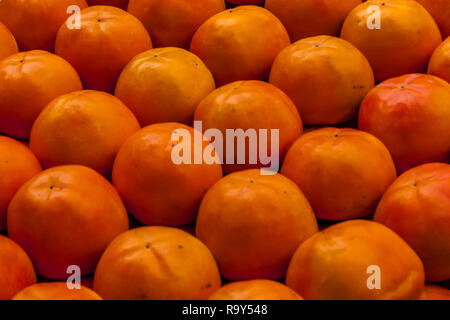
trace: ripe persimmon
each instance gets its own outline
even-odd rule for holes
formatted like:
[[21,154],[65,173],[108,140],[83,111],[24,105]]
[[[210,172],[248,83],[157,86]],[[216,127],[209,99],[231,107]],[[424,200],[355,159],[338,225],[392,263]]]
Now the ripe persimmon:
[[104,91],[113,92],[118,77],[125,66],[133,57],[142,52],[152,48],[151,39],[141,22],[137,18],[123,10],[112,6],[94,6],[82,10],[80,14],[81,28],[70,28],[65,22],[58,31],[55,46],[55,53],[69,61],[79,73],[85,88]]
[[422,294],[420,297],[420,300],[450,300],[450,290],[447,289],[440,286],[431,284],[426,284]]
[[0,234],[0,300],[9,300],[21,290],[35,283],[36,283],[36,276],[32,262],[24,250],[20,246],[10,239]]
[[404,173],[391,185],[382,198],[375,213],[374,220],[387,226],[399,235],[417,252],[424,264],[427,281],[437,282],[450,279],[450,165],[442,163],[429,163],[409,170]]
[[424,6],[430,13],[434,18],[438,24],[441,30],[444,40],[450,35],[450,2],[447,0],[415,0]]
[[81,275],[89,274],[94,271],[99,258],[109,243],[119,234],[128,229],[128,217],[124,206],[116,191],[108,181],[92,169],[81,166],[61,166],[45,170],[34,177],[21,187],[12,200],[9,207],[7,217],[7,228],[10,237],[25,249],[32,260],[38,274],[50,279],[67,279],[67,268],[72,265],[80,266]]
[[129,109],[117,98],[105,92],[87,90],[78,91],[61,96],[53,100],[40,114],[33,125],[30,137],[30,148],[40,161],[44,168],[48,168],[60,165],[77,164],[90,167],[106,177],[110,177],[113,164],[116,155],[123,143],[135,132],[140,129],[138,121]]
[[73,67],[66,61],[60,57],[45,51],[33,50],[34,51],[22,52],[12,55],[0,61],[0,112],[0,132],[19,139],[28,139],[31,129],[33,123],[39,114],[49,102],[60,95],[83,89],[79,76]]
[[287,266],[297,247],[305,240],[318,231],[317,223],[309,202],[295,183],[280,174],[270,175],[262,175],[259,169],[253,169],[233,173],[225,177],[213,186],[207,193],[203,199],[199,210],[196,227],[196,235],[212,252],[218,263],[222,276],[231,280],[268,279],[279,279],[285,276]]
[[385,191],[396,178],[396,171],[392,158],[387,149],[378,139],[370,134],[353,129],[323,128],[306,133],[294,143],[288,152],[282,167],[281,173],[294,181],[305,194],[310,202],[317,217],[328,220],[342,220],[367,216],[374,211],[379,200]]
[[14,37],[8,28],[0,21],[0,60],[1,60],[13,54],[18,52],[18,47],[16,41]]
[[[356,46],[367,58],[372,66],[376,81],[381,81],[405,74],[425,71],[428,61],[436,47],[441,43],[442,37],[438,27],[430,14],[418,3],[412,0],[368,0],[352,10],[345,20],[341,33],[341,37]],[[379,17],[376,10],[371,8],[379,8]]]
[[2,0],[0,3],[0,19],[10,30],[13,34],[18,44],[21,51],[36,50],[44,50],[53,52],[55,39],[58,30],[65,20],[69,18],[73,12],[68,10],[70,6],[76,6],[80,9],[84,9],[88,6],[85,0],[29,0],[25,1],[21,0]]
[[436,49],[431,58],[429,62],[428,69],[428,74],[434,75],[443,79],[450,83],[450,36]]
[[106,5],[118,7],[124,10],[126,10],[128,5],[129,0],[87,0],[87,4],[88,2],[89,6],[102,5]]
[[206,299],[221,286],[221,280],[217,265],[210,251],[200,240],[185,232],[174,228],[152,226],[154,227],[143,227],[127,231],[115,238],[102,255],[95,272],[94,283],[94,290],[105,299],[121,300],[125,299],[134,300],[201,300]]
[[409,74],[387,80],[372,89],[361,104],[359,116],[359,128],[376,136],[384,143],[389,150],[400,173],[419,165],[430,162],[443,162],[450,158],[450,84],[435,76],[420,74]]
[[283,284],[275,281],[262,279],[263,280],[252,280],[232,282],[225,285],[214,293],[213,295],[209,297],[209,300],[303,300],[296,292]]
[[226,9],[224,0],[197,0],[193,1],[177,0],[129,0],[128,11],[142,21],[152,38],[155,47],[164,47],[173,46],[187,49],[195,32],[203,22],[212,16]]
[[218,86],[240,80],[267,80],[272,63],[279,52],[290,44],[289,35],[280,21],[269,11],[263,8],[255,6],[239,6],[216,14],[199,27],[192,40],[190,49],[204,61],[214,76]]
[[29,286],[22,290],[14,296],[12,300],[103,300],[100,296],[92,290],[86,287],[82,286],[79,288],[69,289],[67,282],[42,282]]
[[178,48],[170,47],[150,50],[135,56],[123,70],[116,85],[115,95],[123,101],[133,112],[143,126],[164,122],[178,122],[191,126],[195,109],[202,99],[215,89],[215,83],[212,74],[198,57],[188,51]]
[[283,50],[275,60],[270,73],[270,82],[282,90],[291,98],[298,108],[304,124],[311,125],[328,125],[342,123],[356,118],[360,103],[368,92],[374,87],[374,76],[370,64],[358,49],[348,42],[339,38],[328,36],[318,36],[300,40]]
[[307,300],[377,300],[381,299],[398,300],[418,299],[423,291],[425,278],[422,262],[415,252],[409,247],[407,243],[391,230],[378,223],[365,220],[351,220],[334,225],[314,235],[301,244],[293,256],[288,269],[286,280],[286,284]]
[[[133,134],[124,144],[119,151],[113,165],[112,181],[125,203],[129,212],[135,216],[138,220],[147,225],[156,225],[179,226],[186,225],[194,222],[201,199],[208,189],[222,177],[222,169],[219,162],[208,164],[204,161],[200,164],[194,163],[194,154],[196,150],[194,135],[194,129],[185,125],[177,123],[162,123],[148,126]],[[173,137],[182,132],[189,134],[186,141],[189,145],[189,149],[182,152],[190,152],[189,158],[193,162],[176,164],[173,159],[173,149],[178,147],[186,137],[180,135],[182,141],[176,142]],[[199,148],[202,154],[207,147],[211,147],[210,143],[202,139]]]

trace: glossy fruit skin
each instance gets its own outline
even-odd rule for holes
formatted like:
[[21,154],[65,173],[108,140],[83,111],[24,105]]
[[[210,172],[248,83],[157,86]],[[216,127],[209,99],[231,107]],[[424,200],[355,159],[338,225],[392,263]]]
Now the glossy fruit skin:
[[450,83],[450,36],[436,49],[431,58],[429,62],[428,69],[428,74],[434,75],[443,79]]
[[387,148],[375,137],[364,132],[353,129],[323,128],[305,134],[295,142],[288,152],[282,167],[281,173],[291,179],[298,185],[310,202],[317,217],[323,219],[336,221],[367,216],[372,213],[384,192],[396,178],[395,166]]
[[271,166],[262,164],[259,155],[259,140],[258,144],[258,156],[256,164],[252,164],[249,159],[250,145],[246,141],[245,148],[246,157],[244,164],[239,164],[237,158],[238,154],[237,149],[239,142],[236,143],[233,164],[226,161],[226,143],[230,141],[226,139],[226,129],[241,129],[245,131],[251,129],[258,130],[263,129],[267,130],[267,150],[270,154],[271,147],[271,138],[272,130],[279,130],[279,157],[281,161],[287,149],[302,133],[303,128],[302,121],[295,106],[288,96],[275,86],[261,81],[238,81],[218,88],[206,97],[198,106],[194,115],[194,120],[202,122],[203,130],[214,129],[220,130],[224,137],[223,152],[224,172],[228,173],[240,170]]
[[6,229],[6,219],[7,209],[12,198],[22,185],[41,171],[40,163],[33,153],[23,144],[13,139],[4,136],[0,136],[0,231]]
[[115,156],[123,144],[132,134],[140,129],[138,121],[129,109],[117,98],[105,92],[87,90],[78,91],[61,96],[53,100],[41,113],[33,125],[30,140],[30,148],[45,168],[69,164],[76,164],[90,167],[106,177],[110,177]]
[[24,250],[12,240],[0,234],[0,300],[9,300],[22,289],[35,283],[36,283],[36,275],[31,261]]
[[317,223],[308,201],[300,190],[293,182],[279,174],[273,175],[262,175],[258,169],[254,169],[232,173],[214,185],[207,193],[203,199],[199,211],[196,227],[196,235],[212,252],[218,263],[222,276],[231,280],[268,279],[279,279],[284,277],[289,262],[298,245],[318,231]]
[[430,13],[434,18],[438,24],[441,30],[444,40],[450,35],[450,3],[446,0],[415,0],[424,6]]
[[[424,272],[422,263],[417,255],[401,238],[388,228],[375,222],[364,220],[351,220],[334,225],[314,235],[300,245],[292,259],[287,273],[286,284],[307,300],[399,300],[418,299],[424,287]],[[378,266],[381,274],[381,289],[369,289],[368,284],[369,277],[375,273],[367,271],[369,266]]]
[[[138,220],[147,225],[156,225],[179,226],[186,225],[194,222],[201,199],[208,189],[222,177],[222,170],[219,163],[211,164],[195,164],[191,156],[192,164],[175,164],[172,159],[172,150],[178,146],[178,142],[171,139],[177,132],[185,130],[191,136],[191,155],[195,154],[194,145],[194,129],[179,123],[164,123],[148,126],[138,131],[127,140],[118,153],[114,164],[112,178],[113,184],[119,192],[127,207],[129,213],[133,214]],[[202,150],[209,146],[209,142],[203,141]]]
[[73,65],[80,75],[85,89],[91,89],[109,92],[113,92],[118,76],[127,63],[136,55],[152,48],[151,39],[141,22],[135,17],[123,10],[110,6],[94,6],[81,11],[81,29],[69,29],[67,24],[63,24],[58,32],[55,45],[55,52]]
[[128,7],[128,11],[142,21],[152,38],[155,47],[179,47],[188,49],[192,38],[196,30],[209,18],[225,9],[225,4],[224,0],[197,0],[193,1],[177,0],[167,0],[163,1],[157,0],[130,0]]
[[275,60],[270,73],[270,82],[285,92],[293,101],[299,110],[304,124],[311,125],[328,125],[346,122],[356,117],[361,102],[365,96],[374,86],[374,77],[370,64],[358,49],[346,41],[339,38],[328,36],[319,36],[303,39],[284,49]]
[[85,0],[29,0],[25,1],[21,0],[2,0],[0,3],[0,19],[12,32],[19,46],[20,51],[37,50],[44,50],[53,52],[56,35],[59,28],[72,13],[68,13],[68,7],[74,5],[82,9],[86,8],[87,4]]
[[[383,81],[387,79],[409,73],[425,72],[428,61],[436,47],[441,43],[442,39],[439,29],[432,17],[421,5],[412,0],[370,0],[363,3],[352,10],[345,20],[341,33],[341,37],[359,48],[372,65],[376,81]],[[373,13],[367,11],[373,5],[380,7],[380,29],[369,29],[367,23],[373,21]]]
[[265,0],[265,8],[269,10],[280,19],[288,31],[292,41],[296,41],[304,38],[321,35],[325,35],[338,36],[340,32],[343,22],[350,11],[362,2],[361,0],[348,0],[344,1],[336,0]]
[[424,264],[427,281],[437,282],[450,279],[450,165],[442,163],[430,163],[411,169],[399,177],[389,188],[383,196],[375,213],[374,220],[387,226],[399,235],[417,252]]
[[211,71],[215,78],[217,86],[221,86],[225,84],[240,80],[267,80],[272,63],[279,52],[290,44],[289,36],[285,28],[275,16],[266,9],[255,6],[240,6],[217,14],[206,21],[196,32],[192,40],[190,50],[201,58]]
[[400,173],[419,165],[430,162],[444,162],[450,155],[450,105],[450,84],[434,76],[419,74],[410,74],[384,81],[372,90],[366,97],[362,103],[359,115],[359,129],[371,133],[379,138],[386,146],[392,155],[398,171]]
[[420,298],[420,300],[450,300],[450,290],[444,288],[437,285],[428,284],[427,286],[426,284],[423,292]]
[[211,253],[206,246],[196,238],[183,231],[173,228],[152,226],[134,229],[126,232],[117,237],[108,247],[104,253],[95,271],[94,288],[104,299],[127,300],[201,300],[206,299],[221,286],[221,280],[217,265]]
[[90,289],[83,286],[79,289],[68,289],[66,282],[42,282],[30,286],[22,290],[14,296],[12,300],[103,300],[100,296]]
[[215,83],[212,74],[198,57],[188,51],[178,48],[171,47],[167,48],[153,49],[138,55],[125,67],[120,76],[114,94],[123,101],[133,112],[143,126],[164,122],[178,122],[188,125],[192,125],[193,115],[195,110],[200,101],[215,89]]
[[5,59],[0,61],[0,82],[3,84],[0,87],[0,132],[19,139],[28,139],[31,129],[33,123],[39,114],[51,100],[63,94],[83,89],[79,76],[73,67],[65,60],[55,55],[48,52],[37,50],[30,51],[14,54]]
[[17,43],[14,37],[8,28],[0,21],[0,60],[1,60],[13,54],[18,52],[18,48]]
[[209,297],[209,300],[303,300],[297,293],[283,284],[275,281],[262,279],[264,280],[253,280],[233,282],[225,285],[214,293],[213,295]]
[[109,243],[119,234],[128,229],[128,217],[124,206],[118,194],[108,181],[92,169],[81,166],[60,166],[42,172],[23,185],[13,198],[9,207],[7,217],[7,225],[9,236],[21,246],[29,254],[38,274],[49,279],[67,279],[67,266],[74,265],[80,266],[82,276],[93,272],[100,256]]
[[124,10],[126,10],[128,5],[129,0],[87,0],[89,6],[102,5],[106,5],[118,7]]

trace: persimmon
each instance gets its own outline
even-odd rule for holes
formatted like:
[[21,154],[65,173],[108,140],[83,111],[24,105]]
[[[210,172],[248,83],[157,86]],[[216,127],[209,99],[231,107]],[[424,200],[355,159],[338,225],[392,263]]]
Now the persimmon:
[[172,121],[191,125],[195,109],[202,99],[215,89],[215,83],[212,74],[197,56],[183,49],[170,47],[150,50],[140,54],[133,58],[120,75],[114,94],[123,101],[133,112],[143,126],[158,123]]
[[78,91],[61,96],[53,100],[40,114],[33,125],[30,137],[30,148],[45,168],[68,164],[77,164],[90,167],[106,177],[110,177],[115,156],[124,142],[135,132],[140,129],[138,121],[129,109],[117,98],[105,92],[87,90]]
[[445,81],[431,75],[415,74],[409,74],[384,81],[372,90],[368,94],[362,103],[359,115],[359,128],[376,136],[386,145],[393,157],[399,173],[419,165],[430,162],[443,162],[450,157],[450,85]]
[[136,55],[152,48],[151,38],[140,21],[132,15],[121,9],[110,6],[94,6],[82,10],[80,14],[81,28],[70,28],[66,23],[62,25],[57,34],[55,46],[55,53],[69,61],[79,73],[85,88],[104,91],[113,92],[118,76],[127,63]]
[[100,296],[89,288],[82,286],[79,288],[69,289],[66,282],[42,282],[30,286],[22,290],[14,296],[12,300],[102,300]]
[[36,276],[32,262],[24,250],[12,240],[0,234],[0,300],[9,300],[20,291],[26,287],[36,283]]
[[374,76],[370,64],[360,51],[346,41],[339,38],[328,36],[318,36],[300,40],[283,50],[275,60],[270,73],[270,82],[285,92],[293,101],[299,110],[304,124],[311,125],[325,125],[342,123],[357,117],[359,106],[364,97],[374,86]]
[[447,0],[415,0],[424,6],[430,13],[434,18],[438,24],[441,30],[444,39],[450,36],[450,2]]
[[129,0],[128,11],[142,21],[151,36],[154,43],[155,47],[164,47],[173,46],[187,49],[195,32],[200,26],[204,22],[212,16],[226,9],[224,0],[197,0],[193,1],[177,0]]
[[387,148],[375,137],[367,133],[353,129],[323,128],[306,133],[294,143],[288,152],[282,167],[281,173],[294,181],[305,194],[310,202],[317,217],[323,219],[336,221],[367,216],[372,213],[384,192],[396,178],[395,166]]
[[450,83],[450,36],[436,49],[431,58],[429,62],[428,69],[428,74],[434,75],[443,79]]
[[88,6],[85,0],[29,0],[25,1],[21,0],[2,0],[0,3],[0,20],[11,30],[18,44],[21,51],[36,50],[44,50],[52,52],[54,49],[54,44],[57,32],[60,26],[75,12],[67,9],[72,6],[76,6],[80,9],[84,9]]
[[87,4],[88,2],[89,6],[102,5],[106,5],[118,7],[124,10],[126,10],[128,5],[129,0],[87,0]]
[[13,54],[18,52],[18,48],[17,43],[14,37],[8,28],[0,21],[0,60],[1,60]]
[[349,12],[363,1],[359,0],[348,0],[344,1],[336,0],[265,0],[265,8],[269,10],[280,19],[288,31],[292,41],[296,41],[305,38],[320,35],[327,35],[338,36],[344,21]]
[[210,251],[200,240],[185,232],[174,228],[153,226],[134,229],[126,232],[117,237],[107,248],[101,258],[95,272],[94,283],[94,289],[105,299],[124,300],[201,300],[206,299],[221,286],[221,280],[217,265]]
[[[203,161],[199,164],[195,163],[193,159],[197,148],[203,153],[210,143],[201,138],[199,147],[195,147],[194,129],[185,125],[177,123],[163,123],[148,126],[133,134],[124,144],[119,151],[113,166],[112,178],[113,184],[119,192],[127,207],[129,212],[135,216],[138,220],[147,225],[156,225],[179,226],[186,225],[194,222],[201,199],[208,189],[222,177],[222,170],[219,162],[208,164]],[[173,159],[174,148],[182,145],[184,138],[189,145],[189,149],[182,152],[190,152],[190,163],[176,163]],[[178,134],[182,141],[177,142],[174,138]],[[185,138],[181,133],[186,133],[190,136]]]
[[0,231],[6,229],[6,215],[8,206],[12,198],[22,185],[42,170],[39,162],[35,156],[26,146],[19,142],[10,138],[4,136],[0,136]]
[[[201,101],[194,114],[194,120],[202,122],[203,130],[218,129],[224,137],[223,142],[223,152],[224,172],[228,173],[234,171],[258,167],[268,167],[268,163],[263,163],[260,146],[265,143],[267,154],[272,157],[278,157],[281,161],[287,148],[302,134],[302,121],[294,104],[286,94],[273,85],[260,81],[238,81],[218,88]],[[234,149],[234,158],[227,162],[227,146],[232,142],[227,136],[227,130],[237,130],[241,129],[245,132],[255,129],[258,134],[262,130],[266,130],[267,136],[266,142],[263,141],[261,135],[255,139],[247,139],[243,141],[236,138]],[[272,145],[272,136],[273,130],[278,130],[279,137],[278,141],[278,150],[271,150],[277,147]],[[239,155],[245,152],[245,159],[242,155],[243,161],[239,162]],[[250,161],[253,156],[255,161]],[[275,165],[271,162],[270,166]]]
[[420,297],[420,300],[450,300],[450,290],[449,290],[437,285],[427,284],[429,285],[425,285],[424,291]]
[[297,247],[305,240],[318,231],[316,219],[309,203],[299,188],[290,180],[278,174],[272,175],[261,175],[260,170],[253,169],[233,173],[225,177],[213,186],[207,193],[203,199],[199,210],[196,227],[196,235],[212,252],[218,263],[222,276],[231,280],[268,279],[279,279],[284,277],[289,262]]
[[33,123],[39,114],[49,102],[60,95],[83,89],[79,76],[73,67],[65,60],[55,55],[48,52],[37,50],[30,51],[14,54],[0,61],[0,81],[2,84],[0,87],[0,132],[19,139],[28,139],[31,129]]
[[[372,66],[376,81],[381,81],[408,73],[425,72],[428,61],[436,47],[441,43],[442,39],[438,26],[429,13],[418,3],[412,0],[369,0],[359,5],[349,13],[345,21],[341,33],[341,37],[356,46],[367,58]],[[371,9],[377,7],[380,13]]]
[[271,65],[279,52],[290,44],[290,38],[282,23],[269,11],[263,8],[255,6],[241,6],[221,12],[215,15],[202,24],[196,32],[192,40],[190,49],[204,61],[214,76],[218,86],[240,80],[264,80],[268,78]]
[[421,260],[413,250],[396,234],[386,227],[375,222],[364,220],[353,220],[336,224],[314,235],[301,244],[295,253],[290,263],[287,273],[286,284],[307,300],[400,300],[419,299],[424,287],[424,270]]
[[214,293],[208,300],[303,300],[296,292],[283,284],[275,281],[262,279],[264,280],[250,280],[233,282],[225,285]]
[[119,234],[128,229],[128,216],[120,197],[110,183],[94,170],[81,166],[61,166],[45,170],[34,177],[21,187],[12,200],[9,207],[7,217],[7,225],[9,236],[21,246],[29,254],[38,274],[50,279],[67,279],[67,268],[72,265],[80,266],[82,276],[93,272],[100,256],[109,243]]
[[417,252],[424,264],[427,281],[437,282],[450,279],[450,165],[442,163],[430,163],[409,170],[404,173],[391,185],[382,198],[375,213],[374,220],[387,226],[399,235]]

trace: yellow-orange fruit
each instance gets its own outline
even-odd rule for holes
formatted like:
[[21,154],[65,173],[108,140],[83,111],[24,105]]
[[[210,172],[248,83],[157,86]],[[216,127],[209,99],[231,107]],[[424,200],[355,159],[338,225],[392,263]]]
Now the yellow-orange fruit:
[[436,49],[431,58],[429,62],[428,69],[428,74],[434,75],[443,79],[450,83],[450,36]]
[[18,293],[13,297],[13,300],[102,300],[100,296],[90,289],[86,287],[82,286],[79,288],[69,289],[67,282],[45,282],[32,285],[24,289]]

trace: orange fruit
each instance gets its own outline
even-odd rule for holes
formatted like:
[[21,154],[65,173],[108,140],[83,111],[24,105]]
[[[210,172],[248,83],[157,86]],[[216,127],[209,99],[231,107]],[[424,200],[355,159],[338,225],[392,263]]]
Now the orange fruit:
[[342,220],[363,217],[372,213],[384,192],[396,178],[395,166],[387,148],[375,137],[364,132],[352,129],[322,128],[305,134],[295,142],[288,152],[282,167],[281,173],[294,181],[306,195],[310,202],[315,213],[318,218],[330,220]]
[[[371,221],[361,220],[353,220],[334,225],[314,235],[299,246],[290,263],[286,280],[287,285],[307,300],[377,300],[381,299],[396,300],[418,299],[424,287],[424,272],[422,263],[414,251],[395,233],[383,225]],[[380,287],[371,287],[377,285],[375,278],[380,276]]]
[[430,13],[434,18],[438,24],[441,30],[444,39],[450,36],[450,2],[447,0],[415,0],[424,6]]
[[93,170],[83,166],[61,166],[44,171],[33,178],[21,187],[12,200],[8,210],[7,219],[7,225],[9,236],[20,245],[29,254],[38,274],[50,279],[67,279],[67,268],[72,265],[80,266],[82,276],[93,272],[100,256],[109,243],[119,234],[128,229],[128,216],[121,200],[114,188],[100,175]]
[[6,227],[6,215],[8,206],[12,198],[22,185],[41,171],[41,167],[35,155],[25,146],[21,143],[5,136],[0,136],[0,230],[4,230]]
[[303,300],[296,292],[281,283],[270,280],[249,280],[247,281],[243,281],[233,282],[225,285],[214,293],[208,300]]
[[[221,165],[217,163],[208,164],[203,161],[199,164],[195,164],[192,155],[196,153],[194,135],[194,129],[179,123],[163,123],[148,126],[138,131],[127,140],[120,150],[114,163],[112,179],[114,185],[122,197],[130,213],[134,215],[138,220],[147,225],[157,225],[180,226],[194,222],[201,199],[209,188],[222,177]],[[182,144],[171,139],[179,133],[181,137],[185,133],[191,136],[185,138],[187,144],[190,139],[189,151],[191,163],[176,164],[173,160],[173,150]],[[202,154],[210,144],[204,138],[199,145]],[[201,134],[197,132],[201,138]]]
[[284,49],[276,58],[270,74],[270,82],[281,89],[291,98],[298,108],[304,124],[311,125],[322,125],[342,123],[356,118],[360,103],[368,92],[374,87],[374,77],[370,64],[360,51],[345,40],[329,36],[318,36],[301,40]]
[[[222,160],[224,164],[223,168],[226,173],[246,169],[259,167],[274,166],[273,162],[269,164],[262,158],[261,153],[274,157],[278,156],[281,160],[290,144],[302,134],[302,121],[294,104],[281,90],[270,84],[260,81],[238,81],[219,88],[202,100],[195,112],[194,119],[202,122],[203,130],[217,129],[223,134]],[[252,139],[243,140],[236,138],[227,138],[227,130],[238,130],[242,129],[246,134],[249,130],[256,130],[256,136]],[[272,143],[272,135],[275,130],[279,130],[278,150]],[[230,142],[235,142],[234,151],[234,157],[227,155],[227,148],[230,149]],[[268,140],[264,141],[260,134],[261,130],[266,130]],[[266,152],[262,152],[261,145],[266,146]],[[227,162],[227,157],[232,158]],[[242,158],[240,162],[239,152]]]
[[14,296],[13,300],[102,300],[100,296],[90,289],[86,287],[82,286],[78,289],[69,289],[66,282],[45,282],[32,285],[24,289],[18,293]]
[[21,52],[10,56],[5,59],[0,61],[0,93],[0,132],[19,139],[28,139],[32,125],[39,114],[49,102],[60,95],[75,91],[82,89],[80,78],[74,69],[68,62],[61,58],[48,52],[36,50],[35,51]]
[[67,18],[71,16],[73,12],[68,12],[68,8],[74,5],[81,9],[87,8],[87,4],[85,0],[29,0],[25,1],[21,0],[2,0],[0,3],[0,19],[13,33],[21,51],[35,50],[37,49],[49,51],[53,52],[56,35],[59,28]]
[[128,5],[129,0],[87,0],[87,4],[88,2],[89,6],[102,5],[106,5],[118,7],[124,10],[126,10]]
[[0,300],[9,300],[21,290],[26,287],[30,286],[36,282],[36,275],[31,261],[23,249],[18,245],[7,237],[0,235]]
[[[367,58],[372,66],[376,81],[382,81],[389,78],[405,74],[425,71],[428,61],[436,47],[441,43],[442,39],[438,26],[431,16],[420,4],[412,0],[369,0],[355,7],[347,17],[342,28],[341,37],[356,46]],[[376,25],[375,12],[370,10],[372,6],[378,7],[380,14],[380,24],[378,30]]]
[[361,106],[359,117],[359,128],[376,136],[384,143],[391,153],[400,173],[419,165],[430,162],[443,162],[450,157],[450,85],[446,82],[434,76],[419,74],[411,74],[387,80],[376,87],[367,95]]
[[128,11],[142,21],[151,36],[154,43],[155,47],[164,47],[173,46],[187,49],[195,32],[202,23],[215,14],[225,10],[225,4],[224,0],[197,0],[193,1],[175,0],[129,0]]
[[422,294],[420,298],[420,300],[450,300],[450,290],[444,288],[437,285],[427,284],[429,285],[426,285]]
[[191,125],[195,109],[201,100],[215,89],[215,83],[211,73],[198,57],[186,50],[170,47],[150,50],[140,54],[133,58],[120,75],[114,94],[123,101],[135,114],[143,126],[151,124],[172,121]]
[[196,228],[196,236],[209,247],[218,263],[222,276],[230,280],[266,279],[279,279],[284,277],[289,262],[297,247],[306,239],[318,231],[317,223],[310,205],[301,191],[293,182],[279,174],[273,175],[261,175],[260,170],[254,169],[234,173],[227,176],[214,185],[207,193],[203,199],[199,210]]
[[221,278],[215,261],[207,247],[196,238],[179,229],[164,227],[142,227],[125,232],[117,237],[108,247],[102,256],[95,272],[94,288],[104,299],[125,300],[200,300],[206,299],[221,286]]
[[90,167],[106,177],[110,176],[115,156],[126,139],[141,128],[133,113],[117,98],[104,92],[85,90],[87,91],[78,91],[61,96],[53,100],[41,113],[33,125],[30,140],[30,147],[45,168],[68,164],[77,164]]
[[399,235],[417,252],[424,264],[427,280],[435,282],[450,279],[450,165],[442,163],[430,163],[411,169],[399,177],[388,189],[381,200],[375,213],[374,220],[384,224]]
[[18,47],[16,41],[14,37],[8,28],[0,21],[0,60],[1,60],[13,54],[18,52]]
[[63,24],[58,32],[55,45],[55,52],[73,65],[80,75],[84,85],[85,89],[90,89],[113,92],[118,77],[125,66],[133,57],[142,52],[152,48],[151,39],[141,22],[130,14],[118,8],[110,6],[94,6],[80,11],[81,27],[70,29],[67,23]]
[[199,27],[194,36],[191,43],[191,51],[202,59],[211,71],[214,76],[218,86],[239,80],[266,80],[269,75],[270,68],[277,54],[290,43],[289,35],[280,21],[269,11],[263,8],[255,6],[239,6],[239,7],[216,14]]
[[436,49],[431,58],[429,62],[428,69],[428,74],[434,75],[443,79],[450,83],[450,36]]
[[361,0],[348,0],[344,1],[336,0],[265,0],[265,8],[269,10],[279,18],[285,26],[293,42],[308,37],[320,35],[327,35],[338,36],[340,32],[343,22],[350,11],[362,2]]

